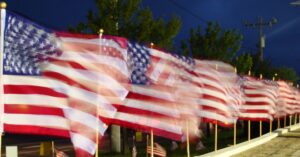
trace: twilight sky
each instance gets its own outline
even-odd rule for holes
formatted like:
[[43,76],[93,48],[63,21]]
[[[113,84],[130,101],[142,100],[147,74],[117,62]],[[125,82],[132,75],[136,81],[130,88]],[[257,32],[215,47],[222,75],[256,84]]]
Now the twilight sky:
[[[258,39],[258,29],[245,28],[242,23],[245,19],[251,22],[256,22],[259,16],[263,17],[266,21],[274,17],[278,18],[278,23],[271,28],[265,28],[266,40],[266,47],[264,51],[264,58],[270,58],[273,64],[277,66],[283,65],[295,68],[300,76],[300,73],[300,7],[289,6],[289,3],[294,0],[143,0],[143,7],[150,7],[156,17],[161,16],[168,18],[174,14],[181,17],[183,23],[181,31],[176,40],[188,38],[189,29],[198,25],[206,26],[205,21],[219,21],[222,28],[233,29],[239,29],[243,35],[244,39],[241,51],[256,51],[256,46]],[[84,21],[88,9],[95,9],[94,0],[7,0],[8,9],[22,14],[27,16],[41,24],[54,29],[62,30],[66,30],[68,25],[75,25],[80,21]]]

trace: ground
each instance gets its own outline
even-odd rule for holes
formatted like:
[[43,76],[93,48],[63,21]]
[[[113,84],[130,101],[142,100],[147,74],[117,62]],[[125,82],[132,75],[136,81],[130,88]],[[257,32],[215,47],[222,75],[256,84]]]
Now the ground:
[[252,156],[259,157],[300,157],[300,129],[293,131],[286,134],[281,135],[278,137],[264,144],[239,154],[238,154],[233,157],[254,157]]

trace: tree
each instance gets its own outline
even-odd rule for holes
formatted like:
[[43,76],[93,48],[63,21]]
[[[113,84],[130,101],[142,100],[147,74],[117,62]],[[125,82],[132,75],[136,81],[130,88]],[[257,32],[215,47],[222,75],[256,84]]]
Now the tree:
[[189,47],[192,53],[195,58],[205,59],[209,59],[218,60],[226,62],[231,62],[234,58],[236,54],[239,50],[241,46],[242,38],[242,36],[238,31],[234,30],[222,30],[218,22],[214,24],[213,22],[209,22],[207,27],[204,33],[201,27],[202,26],[198,26],[197,30],[191,29],[190,34],[190,36],[186,44],[190,46]]
[[236,68],[237,66],[237,73],[243,75],[247,74],[249,70],[251,70],[252,69],[253,61],[251,54],[247,53],[244,53],[234,59],[233,62],[233,64]]
[[122,36],[134,41],[146,43],[153,43],[162,48],[170,49],[173,45],[173,41],[180,29],[181,25],[181,21],[178,17],[174,16],[169,20],[167,21],[160,17],[156,19],[153,16],[152,11],[148,8],[144,8],[140,6],[142,0],[95,0],[97,11],[90,10],[87,15],[87,23],[80,22],[76,27],[70,27],[70,32],[91,33],[96,34],[99,30],[101,28],[105,30],[105,34],[113,35]]
[[[269,59],[268,59],[261,61],[257,58],[259,58],[258,52],[257,54],[252,56],[254,61],[252,70],[253,74],[254,75],[258,77],[261,73],[265,79],[273,79],[274,76],[276,80],[281,79],[279,80],[283,80],[297,84],[299,78],[296,72],[293,68],[285,67],[287,66],[278,67],[274,67]],[[278,76],[275,76],[276,75]]]
[[282,67],[276,68],[274,70],[274,75],[276,72],[277,76],[276,78],[279,79],[294,83],[295,86],[298,82],[299,78],[295,70],[291,68],[283,66]]
[[273,77],[275,73],[274,71],[274,67],[273,67],[270,59],[260,60],[259,53],[255,53],[257,54],[252,55],[253,61],[253,65],[251,71],[254,76],[259,77],[261,73],[263,76],[263,78],[268,79],[272,79],[272,77]]

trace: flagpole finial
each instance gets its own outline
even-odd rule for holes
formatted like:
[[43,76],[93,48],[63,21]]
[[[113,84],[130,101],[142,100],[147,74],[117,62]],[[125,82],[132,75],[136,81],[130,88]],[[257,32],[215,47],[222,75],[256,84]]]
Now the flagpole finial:
[[100,28],[98,32],[100,36],[101,35],[104,33],[104,29],[101,28],[101,30]]
[[6,2],[0,2],[0,9],[6,9],[7,6]]
[[152,41],[150,44],[151,48],[153,48],[154,44]]

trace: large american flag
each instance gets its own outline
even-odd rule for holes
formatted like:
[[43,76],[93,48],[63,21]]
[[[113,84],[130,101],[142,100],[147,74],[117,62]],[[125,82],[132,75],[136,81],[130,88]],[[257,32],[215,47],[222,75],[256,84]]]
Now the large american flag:
[[95,153],[96,133],[103,135],[107,127],[100,119],[102,117],[113,117],[116,111],[112,103],[122,101],[128,93],[126,86],[128,83],[128,74],[127,65],[125,61],[127,56],[127,47],[125,39],[110,36],[99,38],[99,36],[92,36],[57,33],[40,26],[11,12],[7,12],[4,36],[3,71],[3,81],[4,93],[2,100],[4,104],[4,112],[2,122],[4,126],[4,131],[18,133],[50,135],[59,136],[70,137],[73,143],[78,156],[91,156]]
[[197,75],[193,72],[194,62],[192,58],[182,56],[174,54],[172,54],[158,48],[150,48],[151,63],[146,74],[150,81],[159,85],[162,86],[174,87],[175,92],[171,93],[176,101],[176,107],[180,115],[180,119],[184,134],[187,130],[188,127],[189,134],[191,137],[198,136],[199,117],[196,115],[199,110],[198,101],[202,94],[202,92],[198,82],[197,81]]
[[216,123],[225,127],[230,126],[237,120],[239,109],[238,111],[239,106],[243,103],[243,99],[239,84],[239,78],[234,69],[231,65],[222,62],[216,61],[196,60],[196,66],[195,71],[198,76],[202,86],[203,94],[199,103],[203,109],[199,111],[200,116],[202,117],[205,122],[209,122]]
[[273,120],[273,116],[275,115],[276,111],[276,107],[278,96],[278,86],[276,82],[275,81],[271,81],[260,79],[255,78],[247,76],[242,77],[242,87],[245,97],[245,102],[240,108],[240,113],[239,117],[240,119],[251,120],[264,120],[266,121]]
[[112,122],[112,123],[138,130],[146,132],[150,132],[152,130],[155,135],[161,136],[172,139],[177,140],[181,140],[182,133],[182,129],[177,119],[181,117],[177,110],[174,97],[174,90],[172,87],[159,85],[154,83],[150,81],[146,74],[148,70],[151,65],[151,57],[148,47],[138,44],[139,43],[130,42],[128,45],[128,61],[130,69],[131,77],[130,75],[132,86],[131,84],[130,92],[125,101],[126,102],[114,104],[118,110]]

